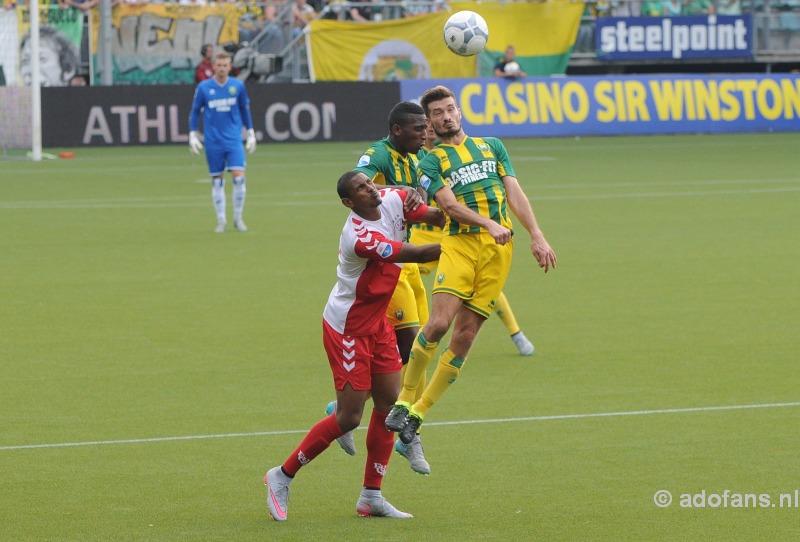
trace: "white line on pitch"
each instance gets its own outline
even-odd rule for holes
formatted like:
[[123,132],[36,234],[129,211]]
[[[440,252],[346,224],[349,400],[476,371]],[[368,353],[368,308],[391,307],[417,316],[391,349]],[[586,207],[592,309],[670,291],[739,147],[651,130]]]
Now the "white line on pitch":
[[[201,207],[206,205],[205,196],[190,196],[159,199],[155,198],[139,198],[104,200],[21,201],[13,202],[0,202],[0,209],[30,210],[69,209],[98,209],[127,208],[132,209],[155,208],[174,208]],[[650,198],[745,195],[800,192],[800,186],[789,186],[770,188],[705,190],[620,193],[590,194],[538,195],[528,198],[537,201],[567,201]],[[301,201],[275,200],[272,194],[252,195],[248,194],[248,202],[257,206],[281,207],[302,206],[328,206],[339,205],[338,200],[329,198],[322,201],[307,199]]]
[[[558,420],[638,416],[645,415],[744,410],[775,408],[800,407],[800,402],[789,402],[787,403],[776,403],[741,405],[714,406],[613,412],[553,415],[522,417],[436,422],[427,423],[426,426],[439,426],[531,422]],[[131,444],[178,441],[232,438],[300,434],[308,433],[308,429],[292,430],[198,435],[112,440],[78,442],[0,446],[0,451],[48,448],[57,448],[122,444]]]

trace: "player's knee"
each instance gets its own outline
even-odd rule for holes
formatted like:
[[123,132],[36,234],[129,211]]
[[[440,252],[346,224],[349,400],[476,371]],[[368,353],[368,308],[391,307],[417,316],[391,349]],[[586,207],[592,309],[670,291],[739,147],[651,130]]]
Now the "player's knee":
[[474,342],[478,332],[479,328],[466,327],[458,330],[454,332],[455,339],[459,342],[468,345],[472,345]]
[[428,342],[438,342],[445,334],[448,330],[450,324],[445,318],[432,316],[424,326],[424,335]]
[[244,176],[236,176],[238,177],[233,177],[232,181],[234,186],[237,187],[242,187],[242,189],[245,185],[246,180]]
[[225,181],[223,177],[215,177],[213,178],[212,179],[212,188],[215,189],[220,189],[224,188],[224,185]]
[[362,411],[349,411],[344,409],[339,410],[337,407],[336,416],[336,421],[340,428],[345,432],[351,431],[357,428],[360,424],[362,415]]

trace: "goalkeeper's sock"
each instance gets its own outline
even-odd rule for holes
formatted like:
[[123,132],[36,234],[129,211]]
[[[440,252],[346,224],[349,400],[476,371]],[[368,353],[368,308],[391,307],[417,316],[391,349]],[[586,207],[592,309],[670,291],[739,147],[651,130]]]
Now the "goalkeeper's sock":
[[410,404],[412,404],[416,399],[418,385],[430,362],[436,351],[439,342],[428,342],[425,338],[421,330],[414,341],[409,357],[409,361],[406,367],[403,382],[403,386],[397,400]]
[[224,187],[225,181],[223,177],[214,177],[212,180],[212,199],[217,217],[219,223],[226,223],[226,199]]
[[233,215],[234,221],[240,220],[242,216],[246,193],[246,184],[244,176],[233,177],[233,186],[232,190],[233,204]]
[[507,329],[510,336],[519,332],[521,328],[520,328],[508,302],[507,298],[503,292],[501,292],[496,301],[494,309],[496,313]]
[[430,407],[438,401],[452,383],[454,383],[460,374],[460,370],[466,360],[457,356],[448,348],[440,357],[436,368],[427,387],[420,400],[413,405],[413,412],[423,417],[426,415]]

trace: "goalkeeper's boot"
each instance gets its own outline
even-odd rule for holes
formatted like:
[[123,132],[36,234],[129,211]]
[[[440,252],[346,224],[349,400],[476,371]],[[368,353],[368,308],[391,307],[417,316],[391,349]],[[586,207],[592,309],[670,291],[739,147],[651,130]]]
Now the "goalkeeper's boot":
[[[356,455],[356,448],[355,448],[353,432],[349,431],[340,437],[336,439],[342,450],[349,455],[353,456]],[[335,413],[337,404],[335,400],[328,404],[325,412],[329,415]]]
[[405,424],[399,432],[398,435],[403,444],[410,445],[414,439],[422,423],[422,417],[411,409],[408,414]]
[[246,225],[241,218],[239,218],[234,220],[234,228],[239,232],[244,232],[248,231],[248,229]]
[[279,521],[286,521],[288,509],[289,489],[289,485],[293,479],[284,474],[280,466],[271,469],[265,474],[264,482],[267,487],[267,503],[270,513],[274,520]]
[[510,336],[512,340],[518,348],[520,355],[525,356],[530,356],[534,354],[535,350],[534,346],[528,338],[524,334],[521,330],[515,334]]
[[405,426],[407,417],[409,412],[409,405],[405,403],[397,402],[391,409],[385,421],[385,426],[389,431],[398,432]]
[[425,475],[430,475],[430,466],[425,457],[419,434],[415,436],[411,443],[407,445],[398,439],[395,443],[395,451],[409,461],[411,469],[420,474]]
[[227,225],[225,221],[220,220],[217,225],[215,229],[215,233],[223,233],[226,231],[226,227]]
[[361,493],[356,506],[358,515],[364,517],[378,517],[401,518],[412,518],[412,515],[398,510],[381,495],[380,490],[369,490],[365,488]]

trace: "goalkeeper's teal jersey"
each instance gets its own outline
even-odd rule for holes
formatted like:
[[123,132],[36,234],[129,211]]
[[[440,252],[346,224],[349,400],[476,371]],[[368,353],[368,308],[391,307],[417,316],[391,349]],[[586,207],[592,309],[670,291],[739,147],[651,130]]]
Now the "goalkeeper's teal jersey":
[[377,184],[388,185],[404,185],[416,188],[420,185],[417,180],[417,172],[418,160],[417,155],[410,153],[404,157],[396,149],[387,137],[372,144],[360,158],[355,170],[364,173]]
[[[420,184],[433,199],[436,192],[445,186],[449,186],[458,201],[478,213],[510,229],[511,223],[508,213],[505,188],[501,178],[505,176],[516,176],[505,148],[500,139],[489,137],[485,138],[467,137],[459,145],[439,144],[434,148],[420,161],[418,170]],[[448,218],[444,230],[445,234],[474,233],[481,231],[480,227],[461,224]]]

